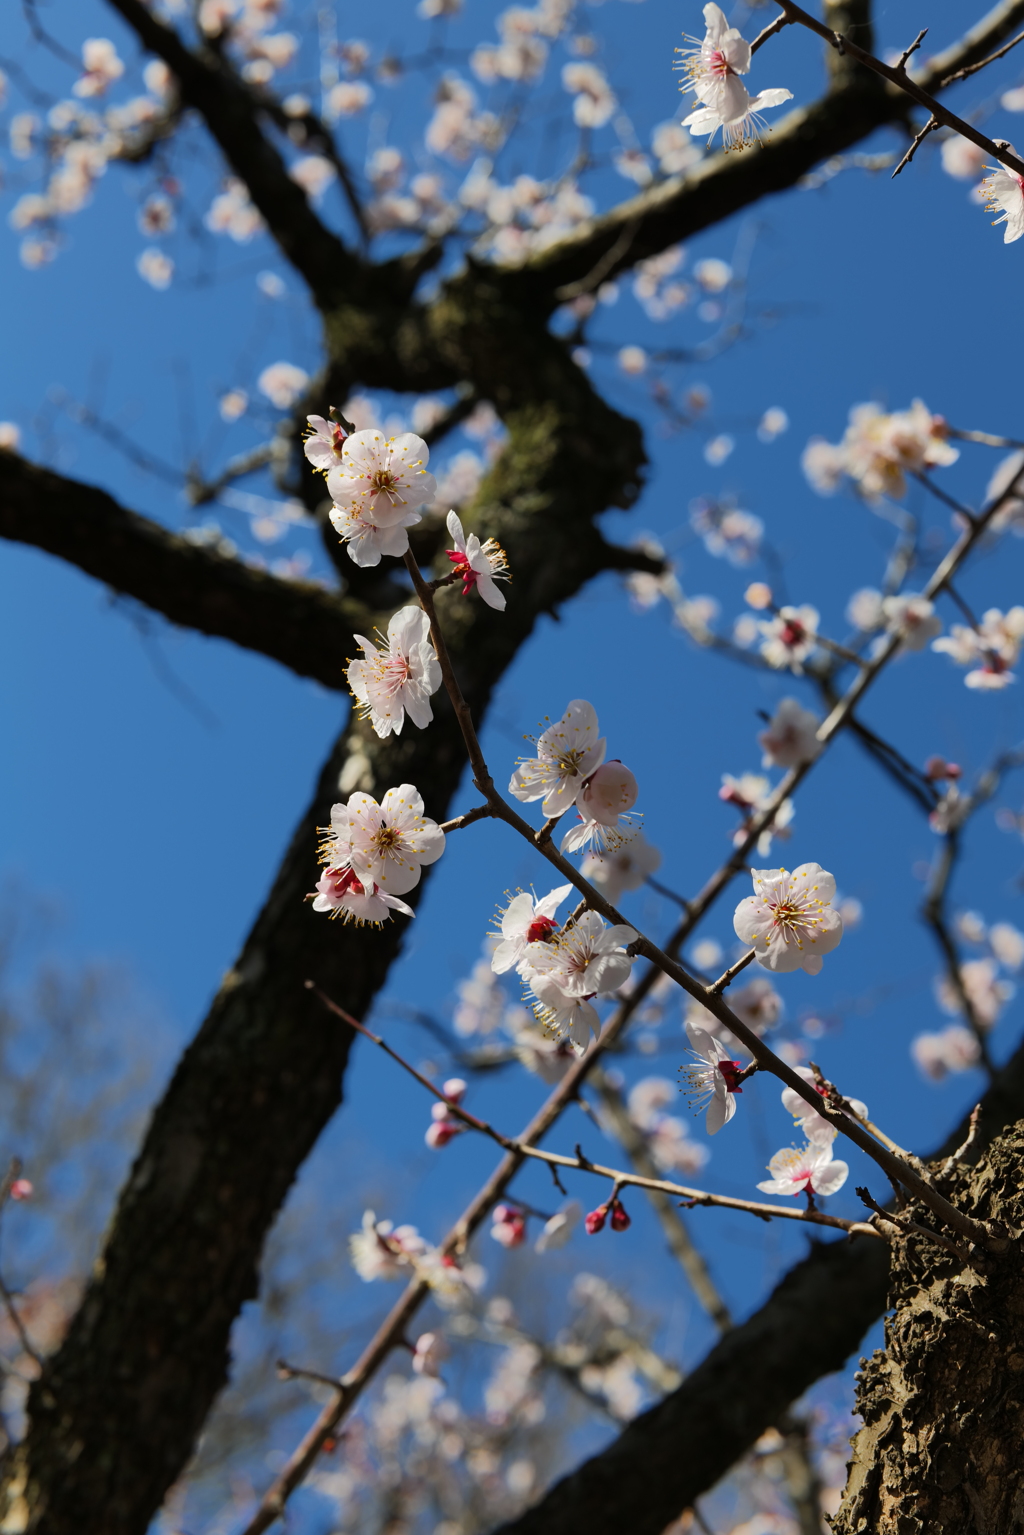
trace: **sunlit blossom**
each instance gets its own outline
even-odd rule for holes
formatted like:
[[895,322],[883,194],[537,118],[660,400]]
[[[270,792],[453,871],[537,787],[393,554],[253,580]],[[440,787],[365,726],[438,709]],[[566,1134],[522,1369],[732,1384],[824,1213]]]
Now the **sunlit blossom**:
[[[816,1142],[823,1139],[829,1142],[834,1139],[835,1131],[830,1122],[793,1088],[786,1087],[782,1090],[781,1101],[786,1111],[792,1115],[798,1128],[808,1141]],[[794,1070],[814,1091],[824,1101],[824,1091],[811,1067],[795,1066]],[[857,1098],[848,1098],[849,1103],[854,1115],[865,1120],[869,1117],[867,1105]]]
[[501,941],[496,947],[491,959],[491,970],[500,975],[521,964],[530,944],[550,941],[559,926],[553,917],[560,905],[572,891],[572,886],[567,884],[551,890],[546,896],[537,899],[531,891],[520,892],[513,897],[500,920]]
[[341,425],[314,414],[306,417],[310,429],[303,441],[304,455],[317,471],[326,474],[342,465],[344,444],[348,435]]
[[1024,637],[1024,607],[1016,606],[1004,613],[996,608],[987,610],[977,628],[956,624],[951,626],[949,634],[933,641],[932,650],[949,655],[956,664],[971,667],[964,679],[966,685],[974,690],[991,691],[1000,689],[1017,680],[1011,669],[1017,662]]
[[[1024,235],[1024,178],[1002,165],[987,168],[992,172],[983,180],[981,188],[983,195],[988,199],[986,211],[1001,212],[1001,217],[993,221],[994,225],[1005,224],[1004,243],[1012,243]],[[997,144],[1017,157],[1017,151],[1007,141],[997,140]]]
[[350,864],[361,882],[371,881],[392,896],[405,894],[419,882],[422,866],[432,864],[444,852],[445,836],[436,823],[423,815],[423,801],[413,785],[405,784],[388,790],[380,804],[367,793],[355,792],[346,803],[332,806],[331,827],[322,834],[321,859],[332,868]]
[[598,736],[597,713],[588,701],[577,699],[570,702],[561,718],[542,732],[537,742],[537,758],[521,759],[512,776],[508,790],[520,801],[529,802],[540,799],[544,815],[549,818],[560,816],[574,803],[586,780],[603,763],[607,742]]
[[453,567],[453,572],[463,583],[462,590],[464,595],[475,589],[489,606],[503,612],[507,600],[495,581],[511,579],[504,550],[490,537],[483,544],[474,532],[466,538],[461,521],[455,512],[450,510],[445,523],[456,547],[447,553]]
[[823,748],[816,734],[822,720],[813,712],[803,708],[796,699],[787,697],[780,701],[767,728],[756,737],[764,752],[762,766],[766,768],[775,766],[789,769],[814,761]]
[[695,1023],[688,1021],[685,1026],[690,1045],[690,1053],[698,1064],[682,1068],[689,1085],[689,1095],[697,1113],[707,1104],[706,1127],[709,1134],[714,1135],[736,1113],[736,1095],[744,1091],[738,1080],[742,1068],[740,1062],[732,1059],[724,1046],[719,1040]]
[[313,910],[356,923],[379,925],[390,918],[392,909],[412,918],[416,914],[405,902],[381,889],[366,875],[362,880],[350,865],[340,867],[328,867],[316,884],[317,895],[312,904]]
[[682,123],[694,135],[712,137],[721,127],[726,148],[742,148],[758,139],[763,128],[761,112],[792,99],[792,92],[784,88],[767,89],[752,98],[739,76],[750,72],[751,46],[735,28],[729,28],[725,15],[717,4],[706,4],[703,12],[707,30],[705,38],[696,48],[682,49],[680,67],[688,77],[681,88],[693,91],[699,105]]
[[836,1134],[833,1129],[829,1140],[822,1139],[810,1142],[802,1148],[783,1148],[772,1157],[768,1165],[772,1177],[757,1184],[758,1190],[771,1195],[794,1196],[806,1192],[826,1196],[836,1193],[846,1182],[849,1172],[848,1164],[832,1157],[832,1140]]
[[757,628],[763,637],[759,648],[762,655],[769,665],[776,668],[790,668],[797,673],[802,672],[804,662],[817,646],[817,633],[820,616],[815,608],[806,604],[800,607],[784,606],[769,620],[758,620]]
[[836,893],[835,879],[816,863],[804,863],[791,873],[783,869],[751,870],[755,894],[740,902],[734,916],[734,928],[740,940],[754,948],[758,964],[778,972],[787,972],[802,968],[809,974],[818,974],[822,966],[822,957],[837,946],[843,935],[842,919],[831,903]]
[[624,892],[637,889],[643,884],[647,877],[659,868],[662,861],[661,852],[646,840],[638,831],[615,848],[607,848],[599,853],[589,852],[581,867],[582,876],[596,886],[611,903],[616,903]]
[[361,717],[370,719],[376,734],[383,739],[393,732],[400,735],[406,715],[421,730],[433,719],[429,698],[441,685],[441,669],[430,638],[430,626],[426,613],[418,607],[408,606],[399,610],[389,621],[384,649],[378,649],[372,640],[360,635],[354,636],[364,652],[363,658],[350,662],[346,675]]

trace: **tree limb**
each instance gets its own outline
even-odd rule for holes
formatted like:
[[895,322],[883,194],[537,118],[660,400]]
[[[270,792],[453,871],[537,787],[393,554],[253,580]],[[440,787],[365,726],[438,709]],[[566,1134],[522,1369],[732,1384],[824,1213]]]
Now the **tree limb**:
[[61,476],[8,452],[0,452],[0,537],[39,548],[57,556],[178,624],[211,636],[225,638],[276,661],[337,691],[346,689],[344,673],[354,631],[372,627],[372,617],[363,605],[333,594],[314,583],[285,580],[194,543],[125,508],[99,488]]

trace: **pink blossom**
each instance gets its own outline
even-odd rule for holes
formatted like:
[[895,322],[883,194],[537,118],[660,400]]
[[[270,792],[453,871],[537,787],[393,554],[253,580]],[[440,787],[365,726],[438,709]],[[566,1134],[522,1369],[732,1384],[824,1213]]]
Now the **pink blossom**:
[[833,1129],[830,1140],[822,1139],[810,1142],[802,1148],[783,1148],[772,1157],[768,1165],[772,1178],[761,1182],[757,1186],[762,1192],[775,1195],[794,1196],[808,1191],[825,1197],[837,1192],[847,1180],[849,1169],[847,1163],[832,1158],[832,1144],[835,1134]]

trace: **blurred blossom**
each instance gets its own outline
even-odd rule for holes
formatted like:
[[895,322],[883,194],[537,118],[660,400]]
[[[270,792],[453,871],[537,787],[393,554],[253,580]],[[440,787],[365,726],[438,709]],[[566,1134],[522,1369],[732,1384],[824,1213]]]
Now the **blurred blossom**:
[[174,261],[154,246],[143,251],[136,260],[136,267],[139,274],[150,286],[159,291],[165,290],[170,286],[174,271]]
[[0,451],[16,452],[20,446],[21,432],[17,424],[9,421],[0,421]]
[[1004,613],[994,608],[985,611],[977,628],[953,624],[948,635],[932,641],[931,650],[948,654],[955,664],[970,667],[964,679],[966,687],[978,690],[998,690],[1015,681],[1015,674],[1009,669],[1017,662],[1024,637],[1024,607],[1017,606]]
[[248,405],[248,393],[239,387],[228,391],[219,398],[219,412],[223,420],[230,423],[236,421],[246,412]]
[[74,94],[80,97],[91,97],[103,95],[109,86],[124,74],[124,65],[118,56],[113,43],[106,38],[88,38],[82,45],[83,74],[72,87]]
[[641,186],[646,186],[653,180],[653,174],[649,160],[642,150],[635,147],[621,150],[614,155],[614,165],[619,174]]
[[257,381],[259,390],[279,409],[287,409],[296,401],[310,382],[309,374],[298,366],[282,361],[269,366],[261,372]]
[[951,177],[963,180],[978,180],[987,165],[987,153],[972,142],[954,133],[942,141],[940,151],[942,168]]
[[959,457],[959,450],[950,445],[946,420],[932,413],[920,399],[915,399],[907,410],[889,413],[874,403],[859,404],[850,409],[848,426],[840,444],[831,444],[813,437],[803,453],[802,464],[807,479],[820,494],[832,494],[846,478],[871,503],[887,495],[899,500],[907,493],[906,474],[920,474],[931,468],[952,465]]
[[589,367],[592,360],[591,352],[586,348],[581,346],[573,349],[571,355],[573,362],[582,369]]
[[[758,555],[765,526],[759,517],[737,507],[729,499],[715,500],[699,497],[690,504],[690,524],[701,537],[708,552],[714,556],[727,558],[731,564],[741,566],[750,563]],[[729,442],[731,451],[732,439],[715,439],[719,442]],[[713,443],[705,451],[705,457],[709,456]]]
[[988,934],[988,940],[996,957],[1005,968],[1014,971],[1019,970],[1024,962],[1024,935],[1010,923],[1002,922],[993,925]]
[[765,411],[757,428],[757,434],[760,441],[764,443],[770,443],[777,437],[787,431],[790,423],[787,413],[780,407],[770,407]]
[[620,349],[617,360],[621,370],[628,375],[641,375],[646,369],[648,360],[647,354],[643,348],[637,345],[628,345]]
[[673,121],[660,124],[653,130],[651,143],[653,153],[664,175],[675,175],[685,173],[702,159],[701,149],[679,123]]
[[492,1034],[501,1024],[506,1004],[505,992],[492,970],[488,956],[476,962],[469,976],[460,981],[456,989],[457,1001],[453,1016],[453,1027],[460,1037]]
[[353,116],[368,106],[373,99],[373,88],[365,81],[341,81],[332,86],[326,93],[324,99],[324,117],[329,122],[334,122],[340,118]]
[[226,234],[237,243],[248,243],[264,228],[262,217],[252,203],[246,186],[241,180],[229,177],[224,181],[224,190],[214,198],[204,218],[205,225],[210,232]]
[[256,284],[259,290],[265,297],[276,300],[284,297],[287,291],[285,283],[279,275],[271,271],[262,271],[257,275]]
[[660,851],[645,840],[640,832],[616,848],[609,847],[603,853],[589,853],[581,867],[581,874],[598,888],[607,900],[615,904],[625,892],[637,889],[643,884],[647,876],[659,869],[662,859]]
[[694,265],[693,274],[696,280],[705,291],[711,293],[719,293],[725,290],[732,280],[733,274],[731,266],[726,262],[718,258],[707,258],[699,261]]
[[9,126],[9,140],[11,153],[17,159],[29,159],[35,151],[35,139],[42,126],[38,117],[33,113],[23,112],[12,116]]
[[989,481],[985,495],[985,504],[989,505],[1006,496],[999,510],[995,512],[989,525],[993,531],[1011,530],[1017,537],[1024,536],[1024,479],[1021,485],[1021,494],[1005,496],[1024,469],[1024,451],[1019,450],[1010,454],[1000,462]]
[[705,446],[703,455],[706,462],[713,467],[717,467],[724,463],[734,450],[735,441],[729,434],[720,434],[709,441]]
[[973,1033],[963,1025],[954,1024],[940,1031],[920,1033],[911,1043],[911,1055],[919,1068],[929,1079],[940,1081],[948,1074],[966,1071],[976,1064],[980,1056],[980,1047]]
[[535,1251],[541,1253],[562,1247],[569,1239],[582,1217],[582,1206],[576,1199],[565,1202],[556,1213],[547,1220],[535,1243]]
[[883,620],[883,601],[881,592],[870,588],[864,588],[854,593],[847,604],[845,615],[850,624],[860,631],[867,633],[880,626]]
[[291,165],[288,172],[291,179],[298,184],[310,198],[319,199],[338,176],[335,167],[329,159],[322,155],[312,154],[300,158]]
[[693,963],[697,968],[706,973],[716,971],[721,964],[723,957],[723,950],[718,942],[709,937],[698,942],[693,948],[691,952]]
[[859,926],[863,918],[863,907],[861,902],[855,898],[846,897],[839,899],[836,903],[836,907],[842,919],[844,932],[849,932]]
[[[995,959],[986,957],[961,964],[959,971],[962,986],[979,1025],[986,1029],[993,1027],[997,1021],[1004,1005],[1014,996],[1016,989],[1012,982],[997,979],[997,964]],[[943,1011],[956,1016],[964,1011],[958,990],[949,977],[944,975],[936,982],[936,997]]]
[[789,769],[815,760],[822,748],[816,736],[822,720],[812,711],[803,709],[796,699],[783,698],[766,730],[758,735],[758,741],[764,750],[763,767],[778,766]]
[[749,585],[744,594],[744,599],[750,607],[762,611],[770,607],[773,601],[773,594],[771,589],[765,582],[754,582]]
[[986,941],[987,929],[983,918],[980,913],[972,911],[957,913],[955,920],[955,928],[960,937],[969,943],[982,944]]
[[562,72],[563,87],[573,95],[573,117],[578,126],[590,128],[599,128],[609,121],[615,110],[617,101],[602,71],[594,64],[581,62],[564,65]]
[[154,194],[147,198],[140,208],[137,219],[139,229],[145,235],[155,237],[172,232],[175,226],[174,207],[169,198],[160,194]]
[[306,117],[312,111],[312,102],[309,97],[301,93],[291,93],[282,101],[282,109],[286,116],[297,119]]

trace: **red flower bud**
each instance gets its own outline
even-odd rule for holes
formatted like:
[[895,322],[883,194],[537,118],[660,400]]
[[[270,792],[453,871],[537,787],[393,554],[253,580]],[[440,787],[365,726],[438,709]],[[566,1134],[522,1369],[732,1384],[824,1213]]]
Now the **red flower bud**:
[[631,1219],[619,1200],[617,1199],[612,1203],[610,1222],[612,1231],[624,1231],[630,1227]]
[[608,1205],[596,1208],[585,1216],[585,1228],[588,1234],[596,1234],[604,1228],[608,1211]]

